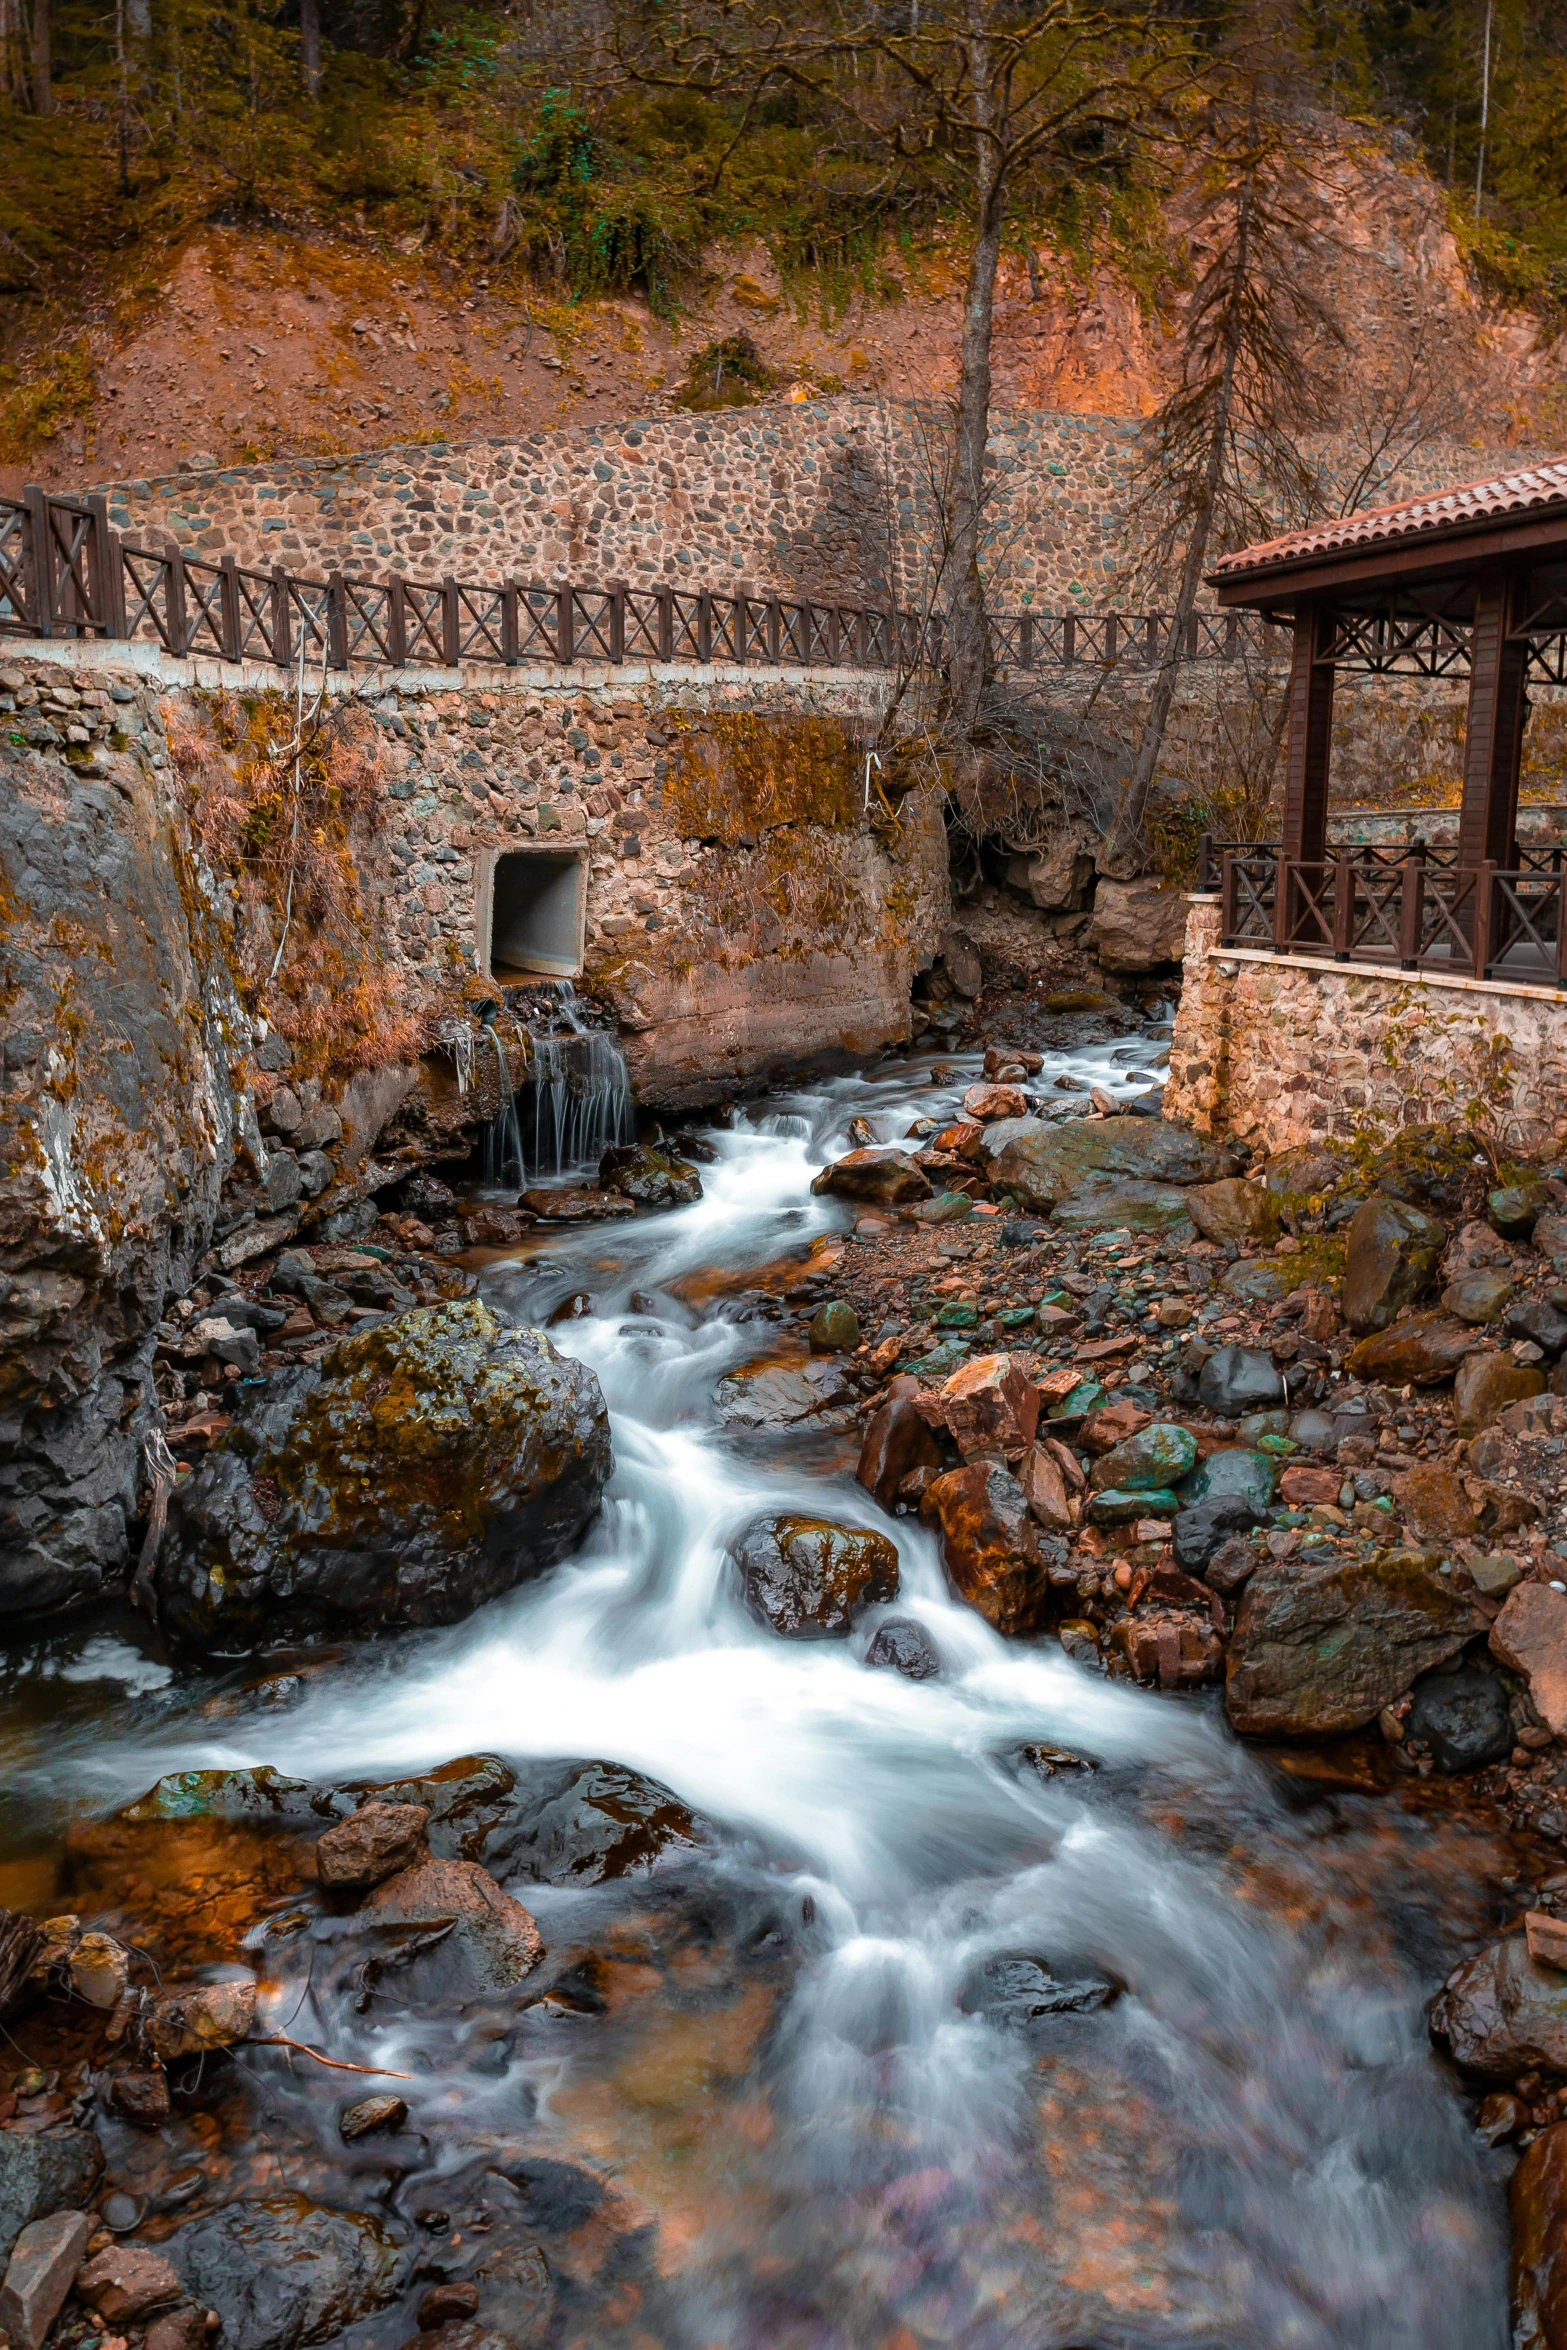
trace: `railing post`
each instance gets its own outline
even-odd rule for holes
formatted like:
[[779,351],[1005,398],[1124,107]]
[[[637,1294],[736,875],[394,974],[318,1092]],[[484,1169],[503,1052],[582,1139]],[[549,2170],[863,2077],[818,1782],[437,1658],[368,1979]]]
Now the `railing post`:
[[1199,837],[1197,868],[1197,885],[1199,893],[1210,893],[1213,886],[1213,869],[1212,862],[1213,834],[1205,830]]
[[326,607],[327,652],[330,666],[339,670],[348,668],[348,653],[345,591],[342,576],[333,571],[328,575]]
[[1334,887],[1332,948],[1335,961],[1351,960],[1354,940],[1355,875],[1352,859],[1341,851],[1334,861]]
[[1074,665],[1076,652],[1076,613],[1069,612],[1062,617],[1062,648],[1063,666]]
[[1400,912],[1400,967],[1405,970],[1419,969],[1423,922],[1423,901],[1425,870],[1425,843],[1418,840],[1412,844],[1402,866],[1402,892]]
[[1227,847],[1223,852],[1220,877],[1221,897],[1221,916],[1220,945],[1233,944],[1236,925],[1235,908],[1235,851]]
[[614,582],[609,587],[609,659],[618,663],[625,661],[625,621],[627,588],[625,582]]
[[1293,865],[1281,849],[1276,869],[1273,951],[1280,954],[1289,950],[1293,926],[1293,909],[1291,903],[1293,884]]
[[106,576],[111,603],[112,616],[111,635],[118,640],[128,640],[129,629],[125,593],[125,575],[122,543],[118,533],[110,530],[106,532],[108,565]]
[[461,651],[460,614],[457,582],[449,575],[442,580],[442,660],[447,667],[460,667]]
[[289,576],[281,564],[273,567],[271,577],[272,626],[271,631],[273,660],[285,668],[291,664],[291,617]]
[[501,625],[502,659],[507,666],[517,666],[519,662],[519,603],[521,590],[517,582],[503,584],[501,592]]
[[657,619],[658,657],[664,662],[672,661],[674,654],[675,616],[675,589],[665,583],[657,589],[658,614]]
[[387,581],[387,624],[388,658],[392,666],[401,668],[407,665],[407,637],[405,583],[401,575],[393,573]]
[[746,657],[745,651],[748,607],[747,591],[742,586],[730,600],[731,611],[731,628],[733,656],[737,662],[744,662]]
[[166,607],[170,654],[182,658],[188,652],[190,640],[184,553],[178,544],[171,542],[166,551],[167,568]]
[[574,592],[570,584],[566,582],[556,590],[557,610],[556,651],[557,661],[562,665],[570,665],[574,659],[575,635],[575,613]]
[[1567,985],[1567,877],[1563,876],[1558,851],[1553,856],[1553,872],[1556,877],[1556,971],[1559,984]]
[[39,485],[26,485],[22,494],[27,520],[28,561],[32,577],[35,629],[40,636],[47,638],[54,635],[53,553],[47,495]]
[[106,501],[102,494],[90,493],[84,501],[91,518],[87,541],[86,579],[89,621],[96,634],[107,637],[114,634],[113,621],[114,602],[109,560],[110,537]]
[[1033,618],[1031,609],[1025,607],[1020,615],[1018,642],[1019,666],[1025,673],[1033,667]]
[[767,599],[766,616],[766,634],[767,656],[770,665],[775,666],[779,664],[781,652],[781,599],[775,594],[770,594]]
[[221,641],[223,656],[228,661],[238,663],[241,658],[240,600],[236,557],[226,552],[220,559],[219,604]]
[[705,663],[712,660],[712,608],[713,600],[711,591],[704,587],[698,592],[697,633],[697,658]]
[[1107,666],[1114,664],[1118,656],[1118,616],[1111,612],[1105,618],[1104,658]]
[[1473,977],[1484,980],[1491,955],[1493,908],[1493,882],[1496,866],[1494,860],[1484,860],[1476,867],[1475,892]]

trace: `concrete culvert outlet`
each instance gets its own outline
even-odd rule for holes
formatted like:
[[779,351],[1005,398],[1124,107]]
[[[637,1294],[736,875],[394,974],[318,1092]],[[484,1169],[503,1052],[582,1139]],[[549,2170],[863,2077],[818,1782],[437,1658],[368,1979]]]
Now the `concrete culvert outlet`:
[[493,871],[488,968],[496,978],[526,974],[573,977],[581,970],[584,914],[583,899],[585,862],[572,852],[525,851],[498,855]]

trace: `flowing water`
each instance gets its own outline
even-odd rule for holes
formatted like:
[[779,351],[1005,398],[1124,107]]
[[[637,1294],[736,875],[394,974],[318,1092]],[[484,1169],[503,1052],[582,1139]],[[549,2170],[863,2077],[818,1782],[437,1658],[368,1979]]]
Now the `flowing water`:
[[564,1034],[536,1029],[530,1032],[530,1078],[533,1112],[529,1173],[532,1177],[587,1176],[594,1179],[605,1148],[632,1139],[635,1123],[629,1075],[616,1037],[584,1022],[571,981],[555,982]]
[[[736,1313],[741,1276],[848,1222],[807,1184],[859,1114],[886,1140],[957,1098],[907,1061],[758,1107],[719,1133],[700,1204],[613,1231],[551,1238],[543,1258],[490,1264],[483,1287],[501,1312],[533,1319],[584,1287],[596,1309],[553,1335],[596,1369],[611,1409],[617,1467],[604,1515],[579,1556],[458,1628],[347,1656],[294,1714],[214,1726],[195,1711],[201,1689],[104,1634],[38,1651],[16,1685],[6,1776],[34,1821],[129,1793],[176,1764],[265,1762],[315,1778],[410,1770],[462,1752],[610,1757],[661,1779],[726,1832],[704,1909],[627,1911],[624,1896],[519,1886],[552,1948],[605,1946],[666,1993],[599,2023],[540,2019],[482,2063],[459,2037],[344,2020],[301,1978],[271,2012],[349,2054],[423,2073],[406,2089],[436,2179],[497,2132],[611,2173],[660,2225],[639,2317],[605,2304],[572,2340],[718,2350],[1147,2349],[1501,2350],[1506,2338],[1504,2159],[1485,2152],[1426,2040],[1422,2007],[1464,1940],[1480,1932],[1494,1848],[1453,1819],[1351,1794],[1307,1802],[1229,1736],[1215,1699],[1169,1698],[1104,1681],[1045,1646],[1006,1644],[948,1595],[932,1539],[910,1518],[885,1519],[855,1482],[845,1441],[740,1438],[716,1416],[714,1383],[777,1336]],[[946,1669],[924,1684],[863,1666],[865,1642],[791,1643],[760,1629],[737,1603],[724,1546],[752,1517],[786,1507],[879,1527],[897,1540],[904,1587],[895,1608],[929,1628]],[[1021,2023],[987,2012],[982,1987],[1013,1957],[1110,1975],[1125,1989],[1110,2006]],[[1146,1085],[1147,1043],[1050,1060],[1125,1094]],[[1042,1777],[1020,1750],[1043,1739],[1098,1765]],[[67,1694],[99,1674],[92,1707]]]

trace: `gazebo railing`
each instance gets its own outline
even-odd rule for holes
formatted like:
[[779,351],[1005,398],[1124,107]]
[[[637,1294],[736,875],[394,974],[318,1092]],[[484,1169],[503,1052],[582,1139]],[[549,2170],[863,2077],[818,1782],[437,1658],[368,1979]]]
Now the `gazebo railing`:
[[1290,858],[1274,843],[1225,845],[1220,853],[1221,946],[1317,956],[1336,963],[1567,986],[1567,875],[1561,846],[1519,851],[1516,865],[1460,865],[1456,848],[1415,843],[1346,849],[1319,860]]

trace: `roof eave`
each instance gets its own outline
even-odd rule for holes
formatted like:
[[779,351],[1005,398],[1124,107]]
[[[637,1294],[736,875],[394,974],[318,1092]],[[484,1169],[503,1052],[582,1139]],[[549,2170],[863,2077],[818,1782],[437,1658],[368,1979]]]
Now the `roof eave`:
[[1455,554],[1464,568],[1514,555],[1537,556],[1555,547],[1567,555],[1567,505],[1542,516],[1483,517],[1434,529],[1288,556],[1238,572],[1215,572],[1205,582],[1216,593],[1221,608],[1270,608],[1352,585],[1362,590],[1382,584],[1410,584],[1453,571]]

